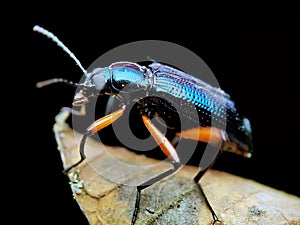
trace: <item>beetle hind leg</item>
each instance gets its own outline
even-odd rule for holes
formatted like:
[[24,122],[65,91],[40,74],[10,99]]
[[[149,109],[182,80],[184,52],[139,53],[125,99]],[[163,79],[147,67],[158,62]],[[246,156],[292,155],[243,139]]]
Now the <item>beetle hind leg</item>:
[[[200,127],[193,128],[176,133],[177,137],[193,140],[199,141],[215,145],[221,144],[222,142],[227,141],[227,136],[225,132],[215,127],[206,127],[198,126]],[[204,198],[204,200],[212,215],[214,221],[213,224],[216,224],[217,222],[221,222],[218,218],[212,207],[209,202],[199,182],[200,180],[207,170],[208,169],[203,169],[205,170],[200,170],[198,173],[194,178],[194,180],[197,185],[199,190]]]
[[[193,140],[199,141],[211,144],[213,145],[220,144],[224,141],[227,141],[227,137],[225,133],[221,130],[215,127],[206,127],[198,126],[200,127],[193,128],[176,133],[177,137]],[[221,222],[218,218],[212,207],[209,202],[199,182],[200,180],[207,170],[208,169],[203,169],[205,170],[200,170],[196,176],[195,175],[194,180],[197,185],[200,192],[204,198],[204,200],[212,215],[214,221],[213,224],[216,224],[217,222]]]
[[196,183],[198,188],[200,192],[204,198],[204,200],[212,215],[213,220],[214,220],[213,224],[216,224],[217,222],[221,222],[218,218],[212,207],[207,198],[200,183],[199,182],[199,181],[205,173],[208,170],[206,169],[204,170],[200,170],[196,176],[194,178],[195,183]]

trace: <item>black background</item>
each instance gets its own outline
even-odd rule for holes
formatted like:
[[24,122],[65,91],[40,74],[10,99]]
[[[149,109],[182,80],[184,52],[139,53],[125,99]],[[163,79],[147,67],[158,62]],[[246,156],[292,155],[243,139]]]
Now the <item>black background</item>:
[[[115,47],[132,41],[152,39],[163,40],[176,43],[189,49],[202,58],[214,73],[222,88],[229,93],[242,112],[250,119],[252,127],[255,153],[250,160],[226,153],[219,158],[213,168],[248,178],[295,195],[300,196],[298,180],[299,176],[299,90],[297,78],[299,77],[299,49],[300,27],[298,9],[293,7],[279,8],[275,11],[267,10],[233,13],[214,10],[207,16],[191,18],[186,20],[152,21],[138,25],[138,20],[126,21],[111,12],[109,17],[102,14],[98,7],[85,14],[76,11],[46,13],[42,5],[39,10],[17,15],[19,19],[12,23],[2,19],[3,38],[2,47],[5,58],[2,79],[2,96],[1,123],[4,128],[1,139],[2,161],[4,166],[2,184],[9,204],[8,211],[13,212],[20,216],[10,217],[12,221],[39,223],[38,215],[49,223],[88,224],[72,196],[67,177],[61,173],[62,165],[52,130],[55,116],[62,106],[71,106],[74,89],[63,85],[55,85],[40,89],[35,88],[36,82],[53,77],[63,77],[77,82],[82,73],[69,56],[48,39],[32,31],[32,27],[37,24],[55,33],[74,53],[85,67],[89,66],[97,57]],[[156,19],[160,16],[166,18],[163,13],[157,14]],[[117,21],[112,21],[113,16]]]

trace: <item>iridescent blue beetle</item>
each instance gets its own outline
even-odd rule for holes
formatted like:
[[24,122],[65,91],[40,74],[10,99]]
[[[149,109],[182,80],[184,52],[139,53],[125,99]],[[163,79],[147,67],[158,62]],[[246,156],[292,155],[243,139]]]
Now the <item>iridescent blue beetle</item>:
[[[74,83],[61,78],[55,78],[37,83],[37,87],[42,87],[49,84],[61,82],[80,87],[74,98],[73,105],[82,107],[80,111],[75,111],[69,108],[63,108],[74,114],[85,115],[85,106],[91,98],[101,95],[110,95],[120,100],[120,107],[113,112],[93,122],[86,130],[80,143],[81,160],[64,170],[67,172],[82,162],[85,158],[84,148],[87,137],[110,125],[123,115],[128,104],[136,103],[144,124],[162,151],[169,159],[172,164],[173,168],[137,186],[136,202],[131,224],[135,223],[138,215],[141,191],[152,184],[175,172],[181,166],[181,161],[174,146],[150,119],[158,117],[163,119],[168,129],[172,130],[177,137],[213,144],[219,143],[222,150],[233,152],[246,157],[251,157],[252,145],[251,129],[249,120],[238,113],[232,100],[223,90],[214,87],[184,72],[169,66],[154,62],[147,66],[142,66],[136,63],[128,62],[116,62],[105,68],[95,68],[90,74],[85,70],[71,51],[51,33],[39,26],[35,26],[34,29],[52,39],[70,55],[85,74],[85,80],[81,83]],[[207,168],[197,174],[194,179],[203,195],[212,214],[215,223],[219,220],[204,194],[199,182]],[[179,117],[184,119],[184,129],[178,122]],[[192,112],[196,110],[196,114]]]

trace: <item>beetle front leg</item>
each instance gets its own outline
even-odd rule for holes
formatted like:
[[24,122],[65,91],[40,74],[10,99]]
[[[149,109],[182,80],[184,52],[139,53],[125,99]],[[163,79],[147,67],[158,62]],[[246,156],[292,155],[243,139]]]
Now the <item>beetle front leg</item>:
[[94,135],[97,131],[99,131],[104,128],[108,126],[114,122],[123,115],[125,108],[126,107],[122,107],[122,108],[114,112],[99,119],[94,122],[87,128],[85,133],[84,133],[82,138],[80,142],[80,160],[72,165],[65,168],[63,172],[66,173],[67,173],[74,167],[80,164],[86,157],[84,152],[84,148],[87,137]]
[[85,116],[86,114],[86,109],[85,105],[82,105],[80,109],[81,110],[76,110],[72,108],[68,107],[65,107],[61,108],[61,112],[68,112],[74,115],[79,116]]
[[65,124],[71,113],[72,114],[79,116],[84,116],[86,114],[85,105],[83,105],[79,111],[77,110],[71,109],[73,108],[65,107],[61,108],[61,109],[60,113],[55,117],[56,124],[57,123],[62,125]]

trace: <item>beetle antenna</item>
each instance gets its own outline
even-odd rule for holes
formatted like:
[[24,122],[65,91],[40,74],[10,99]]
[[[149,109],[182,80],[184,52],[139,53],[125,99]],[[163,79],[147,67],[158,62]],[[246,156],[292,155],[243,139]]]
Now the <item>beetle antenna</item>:
[[33,30],[38,32],[48,37],[49,38],[65,51],[65,52],[69,54],[69,56],[73,59],[83,72],[86,76],[87,72],[83,67],[80,62],[70,50],[57,38],[54,34],[43,28],[37,25],[36,24],[33,28]]
[[80,84],[76,83],[75,83],[71,81],[61,78],[52,78],[54,79],[45,80],[37,83],[36,86],[37,88],[41,88],[47,85],[49,85],[55,83],[63,83],[76,87]]

